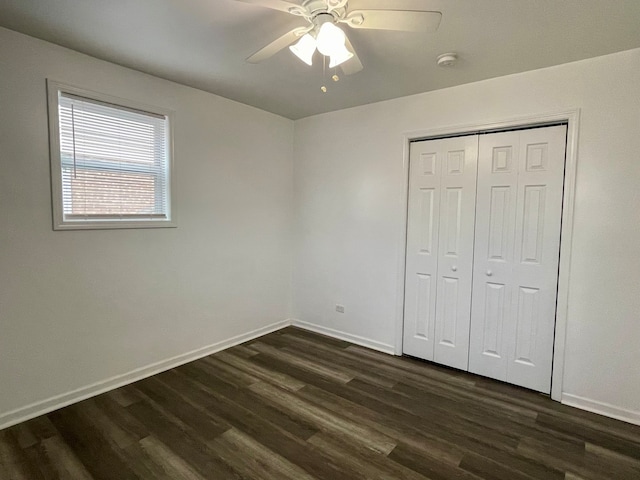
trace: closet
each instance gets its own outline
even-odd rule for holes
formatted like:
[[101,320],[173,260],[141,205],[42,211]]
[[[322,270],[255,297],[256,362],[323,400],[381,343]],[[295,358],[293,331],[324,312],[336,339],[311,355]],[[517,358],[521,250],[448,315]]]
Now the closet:
[[505,132],[481,134],[412,142],[410,152],[403,353],[522,386],[546,393],[550,393],[556,303],[566,139],[566,124]]

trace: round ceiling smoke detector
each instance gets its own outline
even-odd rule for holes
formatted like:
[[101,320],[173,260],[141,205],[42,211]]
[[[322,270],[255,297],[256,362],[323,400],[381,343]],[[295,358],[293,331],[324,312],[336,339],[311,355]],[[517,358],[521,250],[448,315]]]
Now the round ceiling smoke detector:
[[456,53],[444,53],[446,54],[442,54],[437,57],[437,65],[443,67],[447,67],[452,66],[457,62],[457,58],[458,58]]

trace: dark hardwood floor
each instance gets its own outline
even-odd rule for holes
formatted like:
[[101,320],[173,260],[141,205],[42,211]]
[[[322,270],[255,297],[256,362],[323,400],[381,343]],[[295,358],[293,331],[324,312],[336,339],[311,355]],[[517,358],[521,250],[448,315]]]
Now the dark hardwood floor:
[[433,479],[495,479],[500,480],[553,479],[640,479],[640,428],[561,405],[536,393],[415,360],[390,356],[291,327],[270,335],[1,431],[0,436],[0,479],[104,479],[115,480],[140,479]]

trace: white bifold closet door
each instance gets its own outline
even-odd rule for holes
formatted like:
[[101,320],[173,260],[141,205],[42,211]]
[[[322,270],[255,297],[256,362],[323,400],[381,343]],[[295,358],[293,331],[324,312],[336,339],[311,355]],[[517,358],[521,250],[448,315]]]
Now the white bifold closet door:
[[407,354],[466,370],[468,365],[475,206],[476,198],[477,136],[467,136],[413,143],[410,147],[409,188],[403,351]]
[[563,190],[566,125],[481,135],[479,143],[476,221],[469,368],[473,372],[546,393],[550,393],[554,335]]

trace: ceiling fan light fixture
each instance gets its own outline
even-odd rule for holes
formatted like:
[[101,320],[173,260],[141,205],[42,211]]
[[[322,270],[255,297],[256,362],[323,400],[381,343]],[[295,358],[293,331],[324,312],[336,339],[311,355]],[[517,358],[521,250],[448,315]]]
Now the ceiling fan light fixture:
[[329,67],[332,68],[336,67],[341,64],[352,58],[355,55],[351,52],[343,45],[342,48],[334,52],[330,56],[330,60]]
[[321,25],[317,35],[317,48],[320,53],[326,56],[338,55],[344,48],[346,37],[344,32],[337,26],[331,22],[326,22]]
[[316,39],[311,35],[307,33],[294,45],[290,46],[289,49],[299,58],[308,65],[312,66],[312,61],[316,48]]

